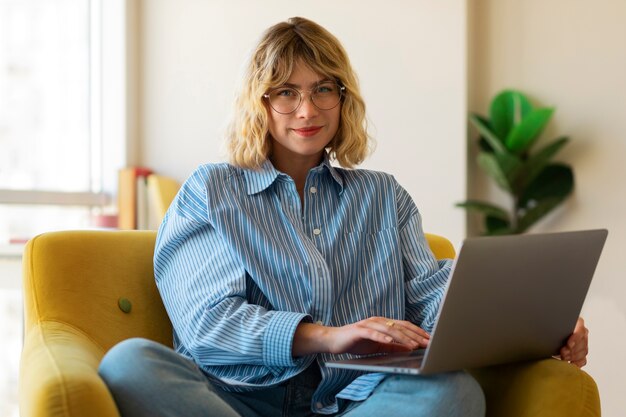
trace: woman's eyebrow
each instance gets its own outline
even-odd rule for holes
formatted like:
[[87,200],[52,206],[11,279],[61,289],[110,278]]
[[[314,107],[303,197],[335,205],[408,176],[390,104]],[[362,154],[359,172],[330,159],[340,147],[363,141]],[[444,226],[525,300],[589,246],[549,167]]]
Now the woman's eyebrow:
[[[315,86],[325,82],[333,81],[332,79],[328,78],[324,78],[310,84],[309,87],[315,87]],[[301,85],[292,83],[285,83],[281,86],[286,87],[288,87],[297,89],[301,88]]]

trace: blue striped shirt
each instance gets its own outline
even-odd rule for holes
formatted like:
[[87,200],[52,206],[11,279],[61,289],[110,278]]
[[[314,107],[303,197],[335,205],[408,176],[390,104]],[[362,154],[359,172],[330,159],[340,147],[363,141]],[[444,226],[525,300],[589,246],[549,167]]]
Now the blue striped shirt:
[[182,186],[159,230],[154,258],[156,282],[174,329],[174,347],[181,354],[191,359],[222,388],[229,391],[244,391],[276,385],[298,374],[317,359],[323,379],[313,395],[312,410],[323,415],[338,411],[338,398],[356,401],[365,400],[383,378],[383,374],[329,368],[322,366],[330,359],[345,359],[354,355],[320,354],[294,358],[291,353],[295,328],[302,322],[316,322],[329,326],[341,326],[374,316],[409,320],[431,331],[451,266],[451,261],[436,261],[425,239],[418,210],[408,193],[390,175],[373,171],[336,169],[326,160],[308,173],[302,204],[292,178],[275,169],[268,160],[259,170],[247,170],[227,164],[201,165]]

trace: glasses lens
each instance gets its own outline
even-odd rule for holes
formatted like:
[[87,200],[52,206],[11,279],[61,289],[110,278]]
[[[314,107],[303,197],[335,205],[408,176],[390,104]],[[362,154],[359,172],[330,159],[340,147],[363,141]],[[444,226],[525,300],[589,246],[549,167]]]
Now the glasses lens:
[[331,82],[325,82],[320,84],[313,89],[311,93],[312,100],[315,105],[320,109],[325,110],[329,110],[335,107],[339,104],[341,97],[341,90],[338,84]]
[[[301,93],[296,89],[288,87],[279,87],[269,92],[268,96],[271,107],[278,113],[287,114],[294,112],[299,106],[302,99]],[[337,83],[329,81],[321,83],[310,91],[311,99],[314,105],[321,110],[329,110],[335,108],[339,103],[343,93],[341,88]]]
[[291,88],[285,87],[283,88],[279,88],[274,90],[269,93],[269,98],[270,104],[274,110],[280,113],[290,113],[296,110],[299,105],[300,99],[300,95],[298,91]]

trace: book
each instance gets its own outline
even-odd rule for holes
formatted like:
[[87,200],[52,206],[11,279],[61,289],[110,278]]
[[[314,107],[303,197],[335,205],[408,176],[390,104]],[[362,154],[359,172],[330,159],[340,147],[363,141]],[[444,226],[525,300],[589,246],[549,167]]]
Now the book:
[[149,168],[143,167],[129,167],[118,170],[118,228],[130,230],[134,229],[145,228],[147,223],[145,209],[147,206],[147,194],[146,179],[152,172]]
[[180,183],[176,180],[170,177],[154,174],[150,174],[147,179],[148,195],[149,200],[148,204],[149,208],[148,210],[149,228],[157,230],[160,225],[170,205],[174,199],[180,187]]
[[135,209],[136,223],[136,229],[141,230],[145,230],[150,228],[148,218],[149,215],[148,210],[149,209],[148,202],[147,177],[142,175],[137,175],[136,180],[136,205]]

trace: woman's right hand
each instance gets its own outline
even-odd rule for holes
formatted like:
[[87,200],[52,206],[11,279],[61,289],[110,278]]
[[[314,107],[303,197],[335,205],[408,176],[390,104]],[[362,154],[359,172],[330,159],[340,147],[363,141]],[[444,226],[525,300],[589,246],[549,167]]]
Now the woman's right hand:
[[293,356],[301,356],[309,354],[326,352],[338,354],[343,353],[350,353],[362,355],[367,354],[404,351],[408,351],[427,346],[430,338],[428,333],[409,321],[389,319],[382,317],[373,317],[351,324],[339,327],[328,327],[316,324],[306,323],[300,323],[294,337],[293,350]]

